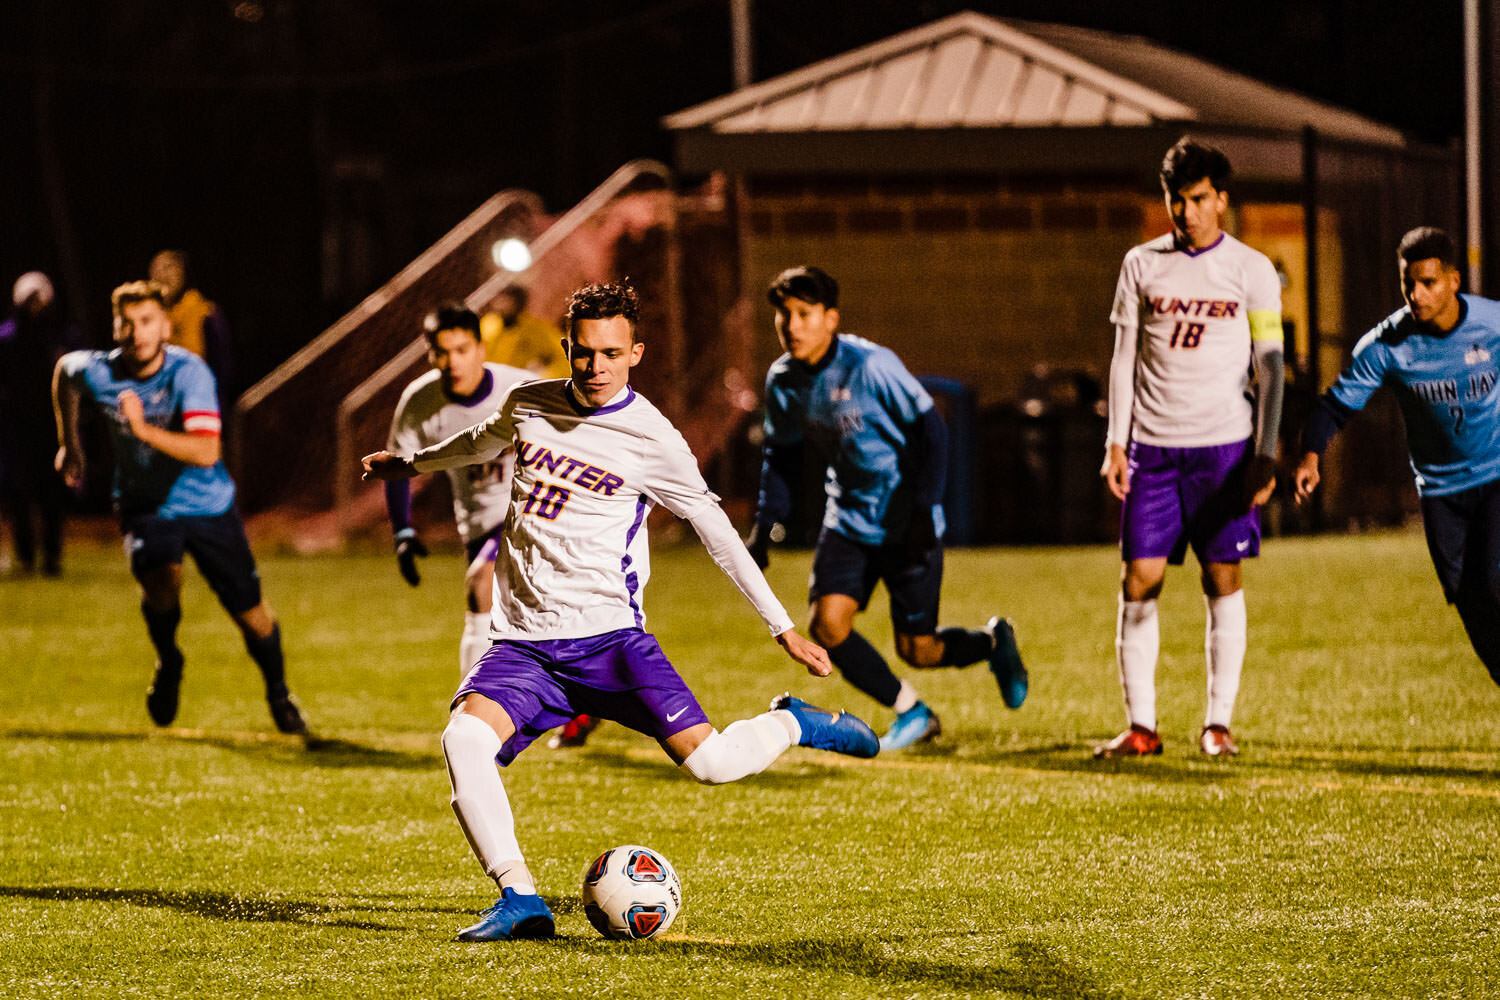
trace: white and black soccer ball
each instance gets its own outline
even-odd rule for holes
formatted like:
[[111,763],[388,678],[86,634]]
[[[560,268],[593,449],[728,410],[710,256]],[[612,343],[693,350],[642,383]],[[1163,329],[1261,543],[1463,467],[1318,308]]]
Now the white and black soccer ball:
[[682,898],[680,881],[672,865],[658,852],[640,845],[622,845],[603,852],[584,872],[581,894],[584,910],[591,924],[605,937],[626,940],[651,938],[666,930],[680,911]]

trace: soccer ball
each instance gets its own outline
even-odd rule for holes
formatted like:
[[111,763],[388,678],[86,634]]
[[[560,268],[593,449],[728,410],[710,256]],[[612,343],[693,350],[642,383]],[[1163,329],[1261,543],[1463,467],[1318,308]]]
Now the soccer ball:
[[581,896],[585,912],[591,924],[605,937],[617,939],[648,939],[670,927],[681,906],[681,885],[673,866],[659,853],[641,845],[623,845],[605,851],[584,872]]

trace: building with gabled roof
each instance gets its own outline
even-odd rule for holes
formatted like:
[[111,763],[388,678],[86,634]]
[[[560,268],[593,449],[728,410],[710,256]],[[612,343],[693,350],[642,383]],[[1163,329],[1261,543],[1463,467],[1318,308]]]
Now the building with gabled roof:
[[[1108,316],[1119,265],[1125,250],[1170,228],[1155,176],[1164,152],[1186,131],[1225,150],[1234,164],[1229,229],[1274,259],[1283,275],[1292,375],[1309,392],[1333,377],[1356,336],[1400,302],[1391,263],[1399,234],[1419,223],[1458,229],[1462,193],[1456,151],[1422,146],[1388,126],[1135,37],[962,12],[667,116],[680,173],[723,172],[740,178],[742,289],[757,306],[757,364],[778,352],[761,288],[784,265],[819,263],[842,281],[844,327],[896,348],[914,371],[957,378],[972,386],[982,408],[1001,406],[1023,392],[1039,370],[1069,370],[1102,383],[1113,346]],[[1398,487],[1383,512],[1406,503]]]

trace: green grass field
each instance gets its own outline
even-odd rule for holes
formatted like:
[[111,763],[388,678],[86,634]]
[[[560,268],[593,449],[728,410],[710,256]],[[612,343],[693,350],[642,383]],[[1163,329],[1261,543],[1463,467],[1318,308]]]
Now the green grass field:
[[[267,595],[282,616],[292,684],[323,742],[315,750],[272,732],[255,672],[228,620],[191,570],[181,640],[189,662],[177,727],[153,731],[142,704],[152,658],[119,548],[72,549],[64,581],[0,580],[0,760],[0,995],[7,997],[955,997],[1500,997],[1500,694],[1469,649],[1455,615],[1443,604],[1418,532],[1273,541],[1247,572],[1252,641],[1235,727],[1243,754],[1231,762],[1202,759],[1195,748],[1203,707],[1202,604],[1191,568],[1169,574],[1158,685],[1165,755],[1145,761],[1094,763],[1088,749],[1124,723],[1112,652],[1116,554],[1111,547],[950,552],[944,621],[977,624],[999,610],[1015,619],[1033,676],[1030,701],[1008,713],[983,667],[915,678],[945,725],[938,745],[863,763],[795,749],[765,774],[727,787],[701,787],[677,772],[650,741],[617,727],[602,728],[583,752],[529,750],[506,775],[522,845],[559,922],[557,940],[463,946],[450,937],[493,897],[452,816],[437,738],[456,679],[462,569],[456,555],[432,557],[421,589],[406,588],[389,555],[263,558]],[[646,603],[651,625],[718,725],[758,711],[781,690],[863,713],[881,730],[890,717],[837,679],[810,679],[780,654],[746,604],[698,547],[658,549]],[[604,847],[648,843],[673,861],[684,881],[685,908],[663,941],[605,942],[587,924],[575,895],[583,868]],[[790,607],[800,607],[809,557],[779,553],[769,576]],[[889,651],[882,595],[865,629]]]

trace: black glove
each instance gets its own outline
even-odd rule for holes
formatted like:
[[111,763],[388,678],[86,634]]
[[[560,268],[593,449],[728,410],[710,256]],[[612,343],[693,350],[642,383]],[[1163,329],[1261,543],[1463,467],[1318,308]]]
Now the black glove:
[[425,557],[429,554],[427,548],[417,536],[414,528],[404,528],[395,535],[395,548],[399,570],[403,578],[413,587],[418,586],[421,578],[416,561],[417,557]]
[[762,531],[761,526],[757,523],[752,529],[749,536],[745,542],[746,548],[759,569],[764,570],[769,566],[769,531]]

